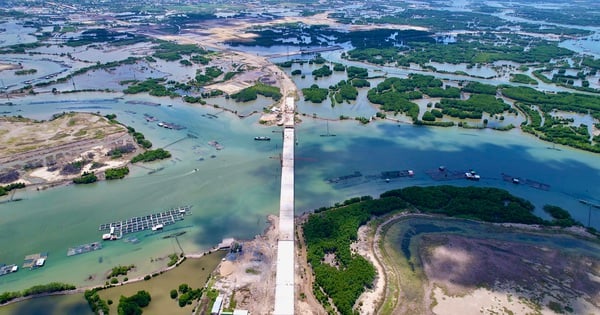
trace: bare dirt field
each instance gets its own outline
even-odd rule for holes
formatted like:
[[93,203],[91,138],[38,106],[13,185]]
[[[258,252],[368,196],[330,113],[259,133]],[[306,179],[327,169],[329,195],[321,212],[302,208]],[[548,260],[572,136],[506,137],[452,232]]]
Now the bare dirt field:
[[8,70],[12,70],[21,69],[22,67],[23,66],[13,64],[1,63],[0,64],[0,71]]
[[[64,181],[80,174],[67,174],[62,171],[64,166],[75,161],[86,161],[85,165],[81,171],[89,171],[95,161],[94,171],[101,172],[107,168],[126,165],[138,148],[124,126],[110,122],[105,118],[94,114],[78,113],[69,113],[50,121],[40,122],[24,118],[8,117],[0,117],[0,176],[4,183],[19,181],[29,184],[48,184]],[[129,144],[135,150],[117,159],[113,159],[105,154],[111,149]],[[15,173],[19,176],[16,180]]]
[[217,279],[213,287],[219,290],[220,294],[224,295],[224,305],[228,305],[231,298],[233,295],[236,302],[236,308],[247,310],[252,314],[268,314],[272,312],[272,308],[274,304],[276,256],[277,252],[278,220],[277,216],[269,216],[268,219],[270,225],[263,234],[257,236],[252,240],[243,242],[240,254],[233,260],[228,260],[222,261],[218,268],[218,274]]

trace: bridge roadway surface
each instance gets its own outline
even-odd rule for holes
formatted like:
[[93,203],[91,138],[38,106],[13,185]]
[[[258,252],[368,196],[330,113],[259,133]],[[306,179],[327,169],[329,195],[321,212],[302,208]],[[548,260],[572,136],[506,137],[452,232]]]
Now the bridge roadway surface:
[[294,243],[294,153],[295,140],[294,119],[295,108],[294,98],[290,97],[285,99],[282,121],[284,127],[283,136],[283,145],[281,165],[282,167],[279,224],[279,232],[277,258],[276,278],[274,315],[293,315],[295,298],[294,289],[295,266]]

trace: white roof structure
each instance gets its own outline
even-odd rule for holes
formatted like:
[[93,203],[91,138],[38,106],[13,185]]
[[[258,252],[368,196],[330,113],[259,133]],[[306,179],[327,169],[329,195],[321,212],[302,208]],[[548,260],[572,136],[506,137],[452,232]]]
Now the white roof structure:
[[223,301],[223,297],[224,296],[220,295],[216,298],[211,310],[211,315],[214,314],[220,314],[221,304],[222,306]]

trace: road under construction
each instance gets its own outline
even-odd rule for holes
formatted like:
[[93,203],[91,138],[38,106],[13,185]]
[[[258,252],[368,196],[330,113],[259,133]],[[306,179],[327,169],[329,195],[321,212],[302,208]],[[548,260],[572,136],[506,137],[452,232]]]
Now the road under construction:
[[280,208],[277,259],[275,297],[274,310],[273,314],[278,315],[290,315],[294,314],[295,289],[294,278],[295,274],[294,223],[294,155],[295,137],[294,120],[295,106],[293,97],[289,97],[285,99],[283,114],[280,123],[284,126],[283,135],[283,144],[281,165],[282,169],[281,178]]

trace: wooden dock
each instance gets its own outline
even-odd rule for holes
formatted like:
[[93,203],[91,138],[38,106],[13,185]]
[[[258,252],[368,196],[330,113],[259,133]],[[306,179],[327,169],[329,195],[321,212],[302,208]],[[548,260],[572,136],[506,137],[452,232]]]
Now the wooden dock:
[[109,231],[114,228],[113,234],[121,236],[125,234],[148,230],[159,225],[168,226],[184,219],[184,216],[191,215],[190,206],[184,206],[182,207],[174,208],[163,212],[140,217],[134,217],[126,220],[103,224],[99,225],[99,231]]

